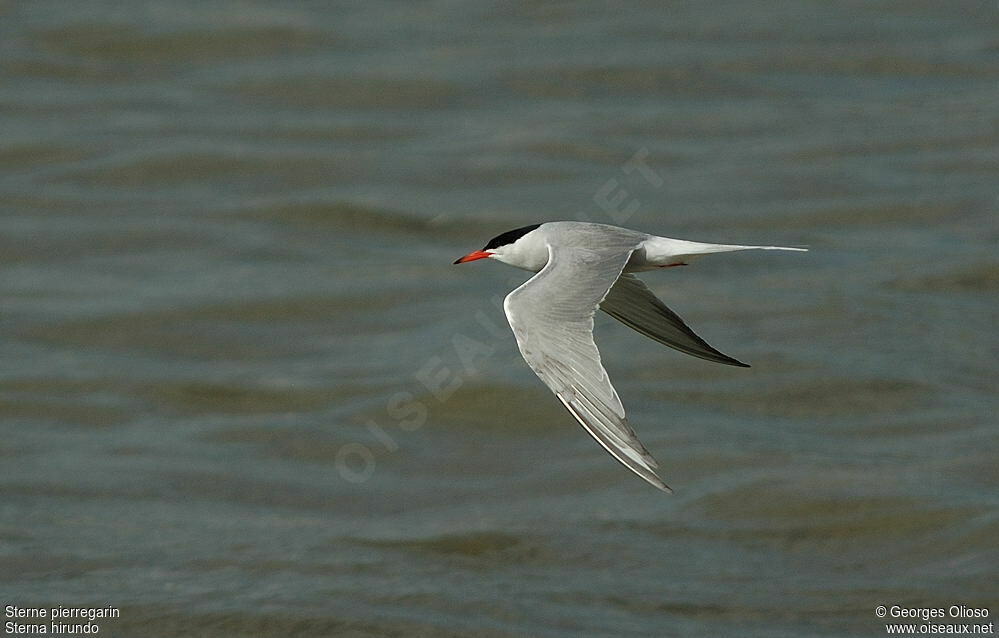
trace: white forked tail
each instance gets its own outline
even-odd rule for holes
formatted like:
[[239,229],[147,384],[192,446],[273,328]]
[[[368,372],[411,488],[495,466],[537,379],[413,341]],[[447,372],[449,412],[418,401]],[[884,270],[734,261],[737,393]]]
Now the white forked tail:
[[734,245],[705,243],[661,237],[651,237],[643,243],[645,262],[642,266],[651,268],[683,264],[698,256],[707,254],[747,250],[766,250],[807,251],[807,248],[771,246]]

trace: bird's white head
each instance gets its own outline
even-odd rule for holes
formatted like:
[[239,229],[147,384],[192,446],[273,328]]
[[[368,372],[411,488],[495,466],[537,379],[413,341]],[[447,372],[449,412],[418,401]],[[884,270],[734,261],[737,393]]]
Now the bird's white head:
[[491,239],[483,249],[472,252],[458,259],[453,263],[458,264],[485,258],[491,258],[515,267],[535,272],[539,271],[548,262],[548,249],[542,232],[538,231],[542,224],[535,224],[505,232]]

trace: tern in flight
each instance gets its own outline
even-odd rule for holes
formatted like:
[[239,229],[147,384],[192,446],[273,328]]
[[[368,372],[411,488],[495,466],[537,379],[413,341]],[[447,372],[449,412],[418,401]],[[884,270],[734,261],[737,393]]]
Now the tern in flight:
[[562,221],[536,224],[505,232],[491,239],[483,249],[472,252],[456,260],[455,264],[490,258],[537,274],[504,298],[504,310],[525,361],[583,427],[618,461],[655,487],[672,493],[656,472],[658,464],[641,442],[625,418],[625,410],[603,366],[593,335],[594,315],[598,308],[637,331],[671,348],[710,361],[740,367],[750,366],[716,350],[696,334],[632,273],[688,264],[693,258],[706,254],[754,249],[804,251],[800,248],[715,244],[666,238],[614,226],[592,223]]

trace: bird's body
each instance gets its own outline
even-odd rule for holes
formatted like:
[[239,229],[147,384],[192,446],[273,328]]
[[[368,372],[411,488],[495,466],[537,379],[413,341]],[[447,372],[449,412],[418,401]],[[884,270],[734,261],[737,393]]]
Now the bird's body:
[[594,313],[598,308],[652,339],[698,358],[743,367],[749,367],[709,346],[631,273],[687,264],[699,255],[751,249],[776,250],[804,250],[799,248],[713,244],[666,238],[608,225],[580,222],[551,222],[515,229],[494,238],[481,250],[471,252],[455,264],[488,257],[537,274],[510,294],[504,300],[504,309],[525,361],[581,424],[614,457],[645,480],[664,491],[671,491],[655,472],[657,464],[626,422],[624,408],[604,369],[592,335]]

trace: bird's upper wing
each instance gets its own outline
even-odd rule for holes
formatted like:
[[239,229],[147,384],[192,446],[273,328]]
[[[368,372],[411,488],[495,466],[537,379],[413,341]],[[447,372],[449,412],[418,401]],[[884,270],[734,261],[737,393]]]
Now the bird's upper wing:
[[624,273],[612,286],[600,305],[600,309],[635,330],[665,345],[690,355],[711,361],[735,366],[746,367],[750,366],[718,351],[693,332],[676,313],[671,310],[648,289],[643,282],[633,275]]
[[604,248],[549,245],[549,261],[541,271],[506,297],[504,308],[523,356],[528,364],[591,435],[622,464],[659,489],[671,491],[655,472],[657,464],[627,423],[623,406],[602,365],[599,352],[593,340],[593,317],[597,308],[626,265],[635,246],[615,245]]

